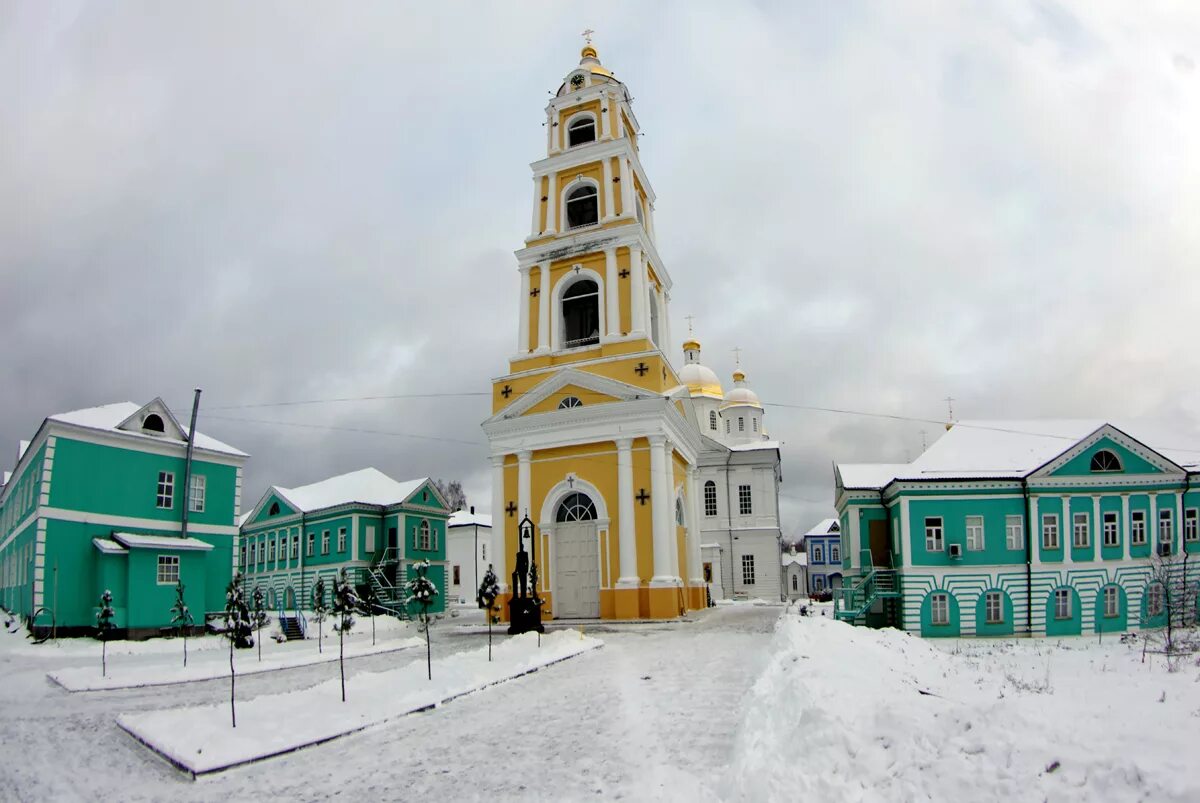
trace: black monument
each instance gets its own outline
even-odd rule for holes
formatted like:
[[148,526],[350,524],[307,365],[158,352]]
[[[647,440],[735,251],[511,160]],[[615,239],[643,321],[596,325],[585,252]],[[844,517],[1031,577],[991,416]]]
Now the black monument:
[[[545,602],[538,595],[537,589],[538,575],[536,559],[536,538],[534,525],[526,514],[518,526],[518,549],[515,559],[515,569],[512,574],[512,596],[508,603],[510,623],[507,633],[514,635],[529,632],[545,633],[541,620],[541,608]],[[532,553],[525,550],[525,542],[528,538]]]

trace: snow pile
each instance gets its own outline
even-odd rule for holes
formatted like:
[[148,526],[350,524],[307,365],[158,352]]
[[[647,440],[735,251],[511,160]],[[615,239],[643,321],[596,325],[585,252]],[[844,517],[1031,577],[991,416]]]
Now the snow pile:
[[958,799],[1141,799],[1200,800],[1200,765],[1191,759],[1185,734],[1195,733],[1200,709],[1200,685],[1193,662],[1170,674],[1161,662],[1142,664],[1140,649],[1112,639],[1100,645],[1090,639],[929,642],[894,630],[856,628],[825,618],[801,618],[788,614],[778,624],[771,662],[750,693],[721,797],[731,800],[793,800],[811,796],[829,800]]
[[309,688],[276,695],[263,695],[237,705],[238,728],[232,728],[228,700],[215,705],[123,714],[116,720],[121,727],[178,766],[196,774],[210,773],[322,742],[414,712],[427,709],[476,690],[517,677],[601,646],[602,642],[574,631],[561,631],[543,636],[539,648],[537,634],[518,635],[496,645],[489,663],[487,646],[433,661],[433,681],[427,680],[425,660],[416,660],[403,667],[383,672],[358,674],[346,678],[347,702],[341,702],[340,683],[336,671],[328,681]]

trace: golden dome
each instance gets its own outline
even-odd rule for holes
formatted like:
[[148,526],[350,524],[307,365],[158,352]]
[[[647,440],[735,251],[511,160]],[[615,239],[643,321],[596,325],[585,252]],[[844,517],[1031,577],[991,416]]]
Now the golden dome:
[[589,70],[592,74],[612,78],[613,74],[600,63],[597,50],[590,42],[582,48],[581,53],[580,67]]
[[589,43],[584,46],[581,51],[581,58],[587,58],[589,57],[598,59],[598,53],[594,47]]
[[691,350],[700,351],[700,346],[699,342],[691,338],[683,343],[683,349],[686,351]]
[[739,369],[734,371],[732,377],[735,382],[745,381],[745,376],[744,372]]

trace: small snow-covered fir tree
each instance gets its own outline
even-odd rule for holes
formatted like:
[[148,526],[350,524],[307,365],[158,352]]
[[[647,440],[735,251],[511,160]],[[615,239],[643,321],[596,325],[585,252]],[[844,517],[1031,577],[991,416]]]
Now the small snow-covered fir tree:
[[405,586],[407,595],[406,604],[410,606],[414,604],[418,606],[427,644],[427,676],[431,680],[431,664],[430,621],[429,610],[438,594],[436,586],[428,579],[427,573],[431,564],[427,559],[415,563],[410,566],[410,570],[414,573],[414,577],[406,582]]
[[101,596],[97,617],[97,637],[102,641],[102,676],[106,676],[106,646],[108,633],[116,627],[112,620],[116,614],[112,606],[113,598],[111,591],[106,589]]
[[186,603],[184,593],[185,587],[180,578],[177,582],[175,603],[170,610],[172,624],[182,636],[183,642],[183,666],[187,667],[187,635],[194,624],[194,620]]
[[244,648],[253,646],[252,635],[252,618],[244,597],[242,586],[242,575],[238,571],[227,588],[224,615],[224,629],[221,634],[229,641],[229,656],[231,676],[230,698],[232,726],[236,728],[234,647]]
[[258,659],[261,663],[261,655],[262,639],[260,631],[268,623],[268,617],[264,606],[265,598],[261,587],[256,586],[252,596],[253,607],[251,624],[253,629],[258,635],[256,636],[258,652]]
[[345,686],[344,661],[344,636],[354,625],[353,615],[360,605],[360,601],[347,577],[346,571],[343,567],[335,579],[332,612],[335,618],[334,627],[339,636],[339,665],[341,680],[342,702],[346,701]]
[[326,616],[328,610],[325,600],[325,586],[323,578],[318,578],[314,584],[313,599],[313,605],[314,619],[318,625],[318,640],[319,652],[323,652],[323,622]]
[[368,584],[364,593],[360,598],[360,612],[369,617],[371,621],[372,635],[372,645],[376,645],[375,617],[379,608],[381,607],[378,594],[373,584]]
[[495,619],[494,613],[499,609],[493,605],[500,591],[497,578],[490,563],[477,592],[477,603],[479,607],[485,610],[488,624],[488,647],[489,663],[492,659],[492,629]]

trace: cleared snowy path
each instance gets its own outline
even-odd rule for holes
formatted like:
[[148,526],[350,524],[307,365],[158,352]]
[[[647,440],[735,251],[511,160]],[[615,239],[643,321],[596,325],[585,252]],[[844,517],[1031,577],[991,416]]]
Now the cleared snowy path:
[[[467,697],[445,707],[313,749],[193,783],[120,732],[114,721],[118,713],[211,702],[228,688],[217,682],[72,696],[46,681],[44,664],[0,651],[0,751],[15,759],[0,765],[0,790],[15,790],[19,800],[171,799],[175,800],[326,799],[339,793],[351,799],[482,799],[683,798],[697,792],[708,799],[728,764],[744,696],[766,664],[768,644],[781,607],[739,605],[702,611],[694,623],[638,626],[603,633],[605,648],[530,676]],[[331,677],[329,664],[244,678],[238,682],[239,699],[313,685]],[[379,671],[425,657],[416,650],[356,659],[347,671]],[[484,637],[434,629],[435,654],[443,655],[480,646]]]

